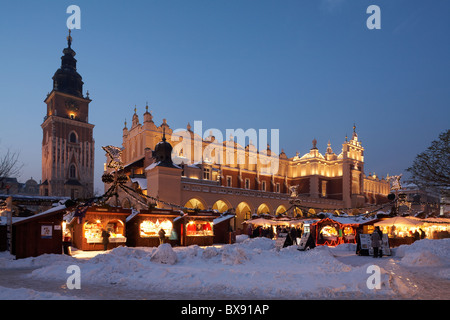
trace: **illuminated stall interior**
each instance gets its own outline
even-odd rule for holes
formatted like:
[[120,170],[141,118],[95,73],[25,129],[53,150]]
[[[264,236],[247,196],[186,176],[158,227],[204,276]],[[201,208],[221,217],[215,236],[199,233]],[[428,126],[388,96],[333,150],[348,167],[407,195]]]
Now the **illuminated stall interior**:
[[156,218],[156,221],[150,220],[145,220],[140,223],[140,237],[145,238],[156,237],[160,236],[158,234],[161,229],[163,229],[166,235],[170,235],[172,233],[173,225],[171,221],[167,219],[165,219],[160,222],[160,219]]
[[182,212],[169,209],[154,208],[150,210],[144,210],[136,211],[126,219],[127,237],[127,245],[133,247],[137,246],[146,247],[154,247],[160,245],[159,235],[160,229],[164,230],[165,234],[164,242],[169,243],[173,246],[179,245],[179,232],[175,231],[173,220],[183,214]]
[[359,225],[358,223],[342,223],[329,218],[326,218],[312,224],[315,232],[316,245],[320,245],[335,246],[345,243],[356,243],[356,230]]
[[203,211],[205,212],[193,213],[188,213],[175,219],[173,223],[176,223],[176,228],[179,232],[180,236],[180,244],[184,246],[195,245],[203,246],[212,245],[214,241],[214,235],[215,233],[213,220],[219,217],[220,213],[213,211]]
[[190,220],[186,227],[186,236],[191,237],[209,236],[213,236],[214,235],[213,230],[213,222],[211,221],[197,220]]
[[102,231],[105,230],[110,233],[108,248],[109,249],[122,245],[126,245],[127,240],[126,235],[125,219],[131,213],[131,209],[116,208],[108,207],[101,207],[93,206],[88,209],[84,217],[80,219],[74,218],[68,225],[72,232],[73,240],[73,246],[79,249],[88,251],[91,250],[103,250],[103,244]]

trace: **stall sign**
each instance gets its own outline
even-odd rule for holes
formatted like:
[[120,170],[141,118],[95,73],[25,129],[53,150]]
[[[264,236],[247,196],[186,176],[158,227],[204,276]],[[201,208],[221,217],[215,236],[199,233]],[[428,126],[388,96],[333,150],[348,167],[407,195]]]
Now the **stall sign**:
[[361,249],[364,250],[370,250],[371,246],[371,235],[369,234],[360,234],[360,239]]
[[382,241],[382,254],[385,255],[391,255],[389,244],[389,241],[388,234],[383,234]]
[[42,225],[41,228],[41,238],[44,239],[50,239],[52,238],[52,234],[53,226],[51,225]]
[[304,232],[301,237],[300,242],[298,246],[298,250],[305,250],[306,245],[309,238],[310,234],[309,232]]

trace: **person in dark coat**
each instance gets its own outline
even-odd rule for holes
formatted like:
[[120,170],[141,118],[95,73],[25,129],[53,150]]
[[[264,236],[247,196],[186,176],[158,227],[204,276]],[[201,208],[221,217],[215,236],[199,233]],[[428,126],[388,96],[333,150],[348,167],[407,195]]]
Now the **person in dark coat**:
[[289,236],[291,237],[292,245],[297,245],[297,232],[296,228],[292,227],[290,231]]
[[103,229],[102,230],[102,238],[103,238],[102,242],[104,247],[104,251],[106,251],[109,243],[109,240],[110,234],[107,230]]
[[166,234],[164,230],[161,228],[158,233],[160,242],[160,244],[163,244],[165,241],[165,234]]
[[414,241],[420,240],[420,235],[417,229],[416,229],[413,235],[414,239]]
[[419,229],[421,233],[420,235],[420,239],[425,239],[426,238],[426,234],[425,231],[423,231],[420,227]]

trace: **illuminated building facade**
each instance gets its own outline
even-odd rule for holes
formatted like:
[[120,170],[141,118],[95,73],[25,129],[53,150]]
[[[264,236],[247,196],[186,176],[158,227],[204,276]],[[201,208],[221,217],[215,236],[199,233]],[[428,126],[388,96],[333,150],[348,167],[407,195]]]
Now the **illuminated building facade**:
[[[213,209],[222,212],[233,209],[237,216],[236,227],[255,213],[302,215],[328,210],[333,211],[341,209],[347,213],[366,212],[366,209],[386,202],[390,189],[388,181],[379,178],[374,175],[368,176],[364,175],[364,150],[354,127],[351,139],[346,138],[339,154],[334,153],[329,143],[325,154],[319,153],[316,140],[308,153],[290,158],[282,151],[277,157],[278,165],[276,172],[272,172],[262,169],[265,158],[274,156],[269,147],[260,153],[251,143],[244,147],[235,142],[232,136],[229,141],[219,142],[211,135],[204,139],[194,132],[189,124],[183,132],[176,131],[176,136],[164,118],[162,125],[156,126],[147,105],[141,124],[135,108],[130,129],[126,123],[123,129],[122,158],[124,165],[124,172],[131,180],[127,183],[148,196],[163,200],[157,203],[158,207],[170,208],[170,204],[199,209]],[[286,211],[291,207],[290,203],[292,191],[297,193],[303,207],[307,207],[311,210]],[[122,206],[140,206],[132,197],[122,192],[119,197]],[[168,154],[170,164],[162,162],[161,149]],[[190,144],[180,142],[187,137]],[[215,145],[224,148],[210,148]],[[237,161],[239,157],[244,157],[242,161]]]

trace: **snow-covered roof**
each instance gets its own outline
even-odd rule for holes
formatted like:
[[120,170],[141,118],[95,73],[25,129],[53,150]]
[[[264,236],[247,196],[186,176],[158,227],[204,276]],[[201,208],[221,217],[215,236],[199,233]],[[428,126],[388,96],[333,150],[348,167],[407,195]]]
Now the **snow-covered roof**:
[[335,221],[341,224],[359,224],[368,222],[372,220],[376,220],[378,218],[373,217],[359,216],[336,216],[331,213],[320,213],[326,216],[325,217]]
[[147,179],[145,178],[131,178],[131,180],[133,183],[136,182],[138,183],[140,188],[143,190],[147,190]]
[[139,214],[139,211],[134,208],[132,208],[132,212],[128,217],[127,215],[126,222],[128,222],[132,219],[137,215]]
[[145,168],[145,171],[151,170],[157,166],[158,166],[160,162],[155,162],[151,164]]
[[217,218],[213,220],[214,225],[215,224],[218,224],[222,222],[226,221],[235,217],[236,216],[232,214],[230,215],[224,215]]
[[63,204],[61,204],[59,205],[54,207],[46,211],[27,217],[24,218],[19,221],[14,222],[16,223],[20,223],[35,219],[39,217],[45,216],[59,211],[67,209],[65,208],[67,207]]

